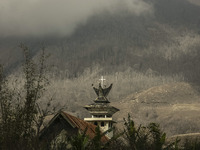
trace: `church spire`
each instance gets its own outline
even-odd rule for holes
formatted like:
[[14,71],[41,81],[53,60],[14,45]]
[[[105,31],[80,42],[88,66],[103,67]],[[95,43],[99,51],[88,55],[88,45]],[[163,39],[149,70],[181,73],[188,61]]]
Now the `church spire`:
[[105,103],[109,103],[108,99],[106,98],[112,88],[112,84],[109,84],[111,85],[107,88],[102,88],[102,84],[100,82],[99,84],[99,88],[97,88],[93,87],[94,90],[97,96],[98,96],[95,100],[95,102],[99,103],[97,102]]
[[[93,87],[94,90],[97,96],[97,98],[95,99],[93,104],[85,105],[85,107],[84,108],[89,111],[89,113],[93,116],[90,118],[84,118],[85,121],[92,123],[101,127],[99,128],[104,132],[106,132],[112,128],[112,127],[115,122],[112,117],[112,115],[118,111],[120,110],[114,107],[109,104],[110,103],[107,98],[107,97],[109,93],[112,88],[112,84],[108,87],[103,88],[104,85],[103,82],[105,80],[102,75],[101,81],[99,84],[98,88]],[[106,133],[106,135],[109,139],[110,138],[113,136],[113,131]]]

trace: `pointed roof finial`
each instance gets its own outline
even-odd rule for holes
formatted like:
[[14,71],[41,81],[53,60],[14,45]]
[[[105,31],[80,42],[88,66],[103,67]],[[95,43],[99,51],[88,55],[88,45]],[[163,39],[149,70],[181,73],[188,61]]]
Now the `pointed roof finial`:
[[93,87],[94,90],[97,96],[98,96],[95,101],[98,102],[104,102],[109,103],[108,99],[106,98],[110,91],[112,87],[112,83],[108,88],[102,88],[101,83],[99,83],[99,88],[97,88]]

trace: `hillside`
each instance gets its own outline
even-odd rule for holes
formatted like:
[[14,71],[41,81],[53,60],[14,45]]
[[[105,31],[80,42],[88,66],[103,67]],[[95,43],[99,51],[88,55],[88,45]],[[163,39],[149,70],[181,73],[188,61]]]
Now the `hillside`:
[[[37,56],[40,51],[40,47],[44,44],[46,47],[46,52],[52,54],[48,62],[50,66],[54,65],[53,73],[57,73],[63,77],[73,78],[79,76],[87,69],[99,65],[103,67],[102,74],[113,74],[116,72],[123,71],[130,67],[144,74],[149,68],[160,75],[167,75],[182,74],[185,78],[191,82],[199,82],[198,77],[200,73],[198,65],[200,63],[199,60],[200,37],[199,33],[200,21],[199,23],[200,6],[185,0],[170,0],[166,2],[165,0],[152,0],[147,2],[152,8],[151,13],[146,13],[138,15],[130,12],[125,9],[112,13],[105,11],[99,14],[94,14],[88,18],[86,22],[77,26],[76,30],[69,35],[60,37],[53,36],[45,37],[14,37],[0,38],[0,63],[5,65],[5,67],[9,72],[13,72],[19,65],[22,59],[18,46],[20,42],[27,44],[32,52],[32,57]],[[63,72],[68,72],[64,74]]]
[[190,134],[185,134],[175,135],[171,137],[168,138],[167,141],[171,141],[169,142],[177,140],[176,139],[176,138],[180,139],[180,142],[177,144],[181,147],[185,147],[184,146],[186,142],[192,142],[190,141],[195,142],[200,140],[200,133],[188,133]]
[[199,125],[200,121],[199,117],[200,109],[199,110],[200,104],[200,90],[199,86],[197,86],[182,82],[177,83],[173,83],[160,86],[153,87],[147,90],[134,94],[130,95],[121,101],[118,105],[117,103],[113,104],[121,110],[115,116],[118,122],[122,122],[124,115],[126,117],[128,112],[133,117],[137,124],[146,124],[150,122],[157,122],[161,124],[162,129],[170,135],[199,132],[200,130]]
[[[66,24],[60,24],[58,19],[49,26],[52,27],[58,23],[63,30],[63,34],[59,35],[51,31],[51,34],[47,36],[35,36],[28,33],[27,36],[0,36],[0,64],[4,65],[5,70],[10,82],[14,82],[19,80],[23,80],[23,75],[20,74],[20,67],[23,61],[23,55],[18,47],[19,43],[25,43],[30,49],[31,55],[37,62],[37,56],[40,54],[42,45],[46,47],[46,53],[51,55],[47,60],[47,64],[50,68],[46,75],[49,78],[50,84],[41,101],[42,104],[53,98],[53,103],[60,108],[64,107],[66,111],[82,118],[88,115],[87,111],[82,108],[85,104],[91,103],[96,98],[91,86],[92,84],[96,85],[99,81],[99,77],[103,75],[107,80],[107,84],[114,83],[113,89],[109,96],[112,102],[121,110],[118,119],[120,123],[129,111],[138,123],[146,123],[152,121],[160,123],[165,131],[167,131],[170,135],[183,133],[196,132],[199,130],[198,123],[199,104],[200,66],[200,20],[199,16],[200,12],[200,6],[197,0],[139,0],[138,2],[142,1],[142,5],[147,6],[143,13],[137,5],[130,9],[124,7],[116,8],[117,11],[106,9],[98,13],[93,13],[73,26],[73,30],[68,34],[64,33],[68,28]],[[68,20],[80,18],[79,16],[72,17]],[[35,28],[29,32],[37,32]],[[12,26],[13,18],[8,27]],[[55,19],[51,16],[47,16],[52,20]],[[65,18],[68,14],[63,13]],[[38,30],[42,32],[43,28]],[[25,20],[25,24],[29,22]],[[38,13],[34,11],[33,14]]]

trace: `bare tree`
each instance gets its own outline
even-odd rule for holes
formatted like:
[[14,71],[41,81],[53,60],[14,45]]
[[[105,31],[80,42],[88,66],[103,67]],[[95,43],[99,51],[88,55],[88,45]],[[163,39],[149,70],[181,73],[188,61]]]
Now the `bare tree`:
[[1,66],[0,70],[0,114],[0,149],[39,149],[39,132],[44,120],[45,116],[52,112],[49,110],[51,103],[51,99],[47,104],[45,109],[40,108],[38,101],[43,95],[45,88],[48,84],[48,80],[45,75],[46,68],[45,61],[47,56],[45,53],[44,48],[42,48],[42,53],[39,59],[38,64],[34,62],[30,55],[30,51],[27,46],[21,44],[20,47],[23,51],[24,55],[24,60],[23,71],[25,78],[23,89],[22,88],[19,92],[15,87],[13,91],[9,88],[7,78],[3,76],[3,70]]

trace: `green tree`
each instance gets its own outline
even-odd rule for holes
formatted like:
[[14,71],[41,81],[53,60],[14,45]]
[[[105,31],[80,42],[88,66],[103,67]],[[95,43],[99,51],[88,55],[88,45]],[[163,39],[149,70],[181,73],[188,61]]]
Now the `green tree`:
[[139,127],[136,127],[134,122],[135,121],[131,120],[130,114],[128,114],[128,119],[126,119],[128,120],[124,119],[125,124],[124,122],[125,127],[124,132],[125,138],[127,142],[127,149],[136,150],[144,150],[148,149],[148,137],[149,133],[147,132],[147,128],[140,125]]
[[178,150],[178,146],[177,144],[179,141],[177,138],[175,142],[168,143],[167,145],[166,140],[166,133],[162,132],[160,129],[159,125],[155,123],[150,123],[147,127],[140,125],[137,128],[133,120],[131,119],[129,113],[128,116],[128,120],[124,119],[125,123],[125,128],[124,133],[125,131],[125,137],[127,144],[127,149],[136,150],[174,150]]
[[89,139],[87,135],[86,134],[88,128],[86,128],[83,133],[78,132],[78,135],[77,136],[73,136],[69,141],[69,142],[71,145],[71,149],[74,150],[86,150],[88,149]]
[[90,142],[90,149],[101,150],[103,148],[103,144],[101,140],[101,139],[105,134],[104,132],[102,135],[102,133],[99,126],[98,125],[95,129],[95,136]]
[[200,141],[197,139],[196,139],[193,141],[186,139],[186,140],[183,147],[185,147],[182,149],[187,150],[199,150],[200,148]]
[[159,124],[155,123],[151,123],[148,125],[148,129],[150,133],[150,137],[149,138],[150,142],[150,146],[152,150],[178,150],[178,145],[176,144],[180,141],[177,139],[176,138],[175,142],[172,142],[167,144],[166,139],[166,133],[161,131],[160,126],[159,128]]

